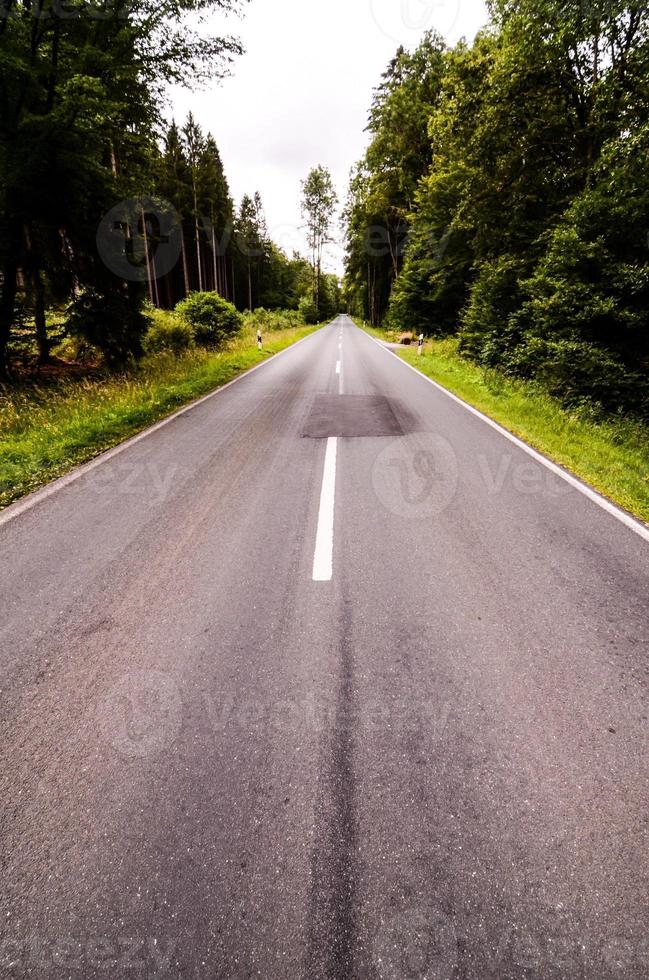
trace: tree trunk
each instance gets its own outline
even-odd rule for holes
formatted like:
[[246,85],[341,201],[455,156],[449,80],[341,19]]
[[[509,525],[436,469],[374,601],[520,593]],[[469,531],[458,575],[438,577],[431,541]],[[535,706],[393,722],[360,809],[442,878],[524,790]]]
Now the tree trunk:
[[185,298],[190,294],[190,286],[189,273],[185,243],[184,231],[181,223],[181,251],[183,271]]
[[317,232],[314,226],[312,232],[312,290],[314,307],[318,310],[318,297],[319,291],[318,284],[317,261]]
[[146,265],[147,285],[148,289],[149,299],[152,305],[156,305],[154,301],[153,282],[151,265],[149,251],[149,246],[145,212],[143,208],[141,208],[142,231],[144,242]]
[[217,251],[217,247],[214,220],[214,216],[212,213],[212,223],[211,234],[213,258],[213,266],[214,290],[220,295],[224,295],[224,291],[220,279],[220,257]]
[[11,328],[13,321],[16,292],[16,284],[17,262],[14,251],[7,259],[2,272],[2,292],[0,296],[0,379],[7,379],[10,374],[7,349]]
[[194,172],[192,172],[193,195],[194,207],[194,226],[197,261],[198,277],[199,291],[203,292],[203,279],[199,227],[198,210],[197,197]]
[[36,270],[32,276],[32,284],[34,296],[34,309],[35,331],[38,350],[38,363],[41,365],[47,364],[51,362],[50,350],[50,342],[47,334],[47,330],[45,308],[45,288],[40,270]]
[[157,308],[161,308],[159,285],[155,262],[155,254],[152,252],[151,259],[151,265],[154,301]]
[[389,225],[387,226],[388,238],[388,242],[392,266],[393,281],[395,281],[398,275],[398,264],[397,249],[396,242],[393,246],[392,234]]

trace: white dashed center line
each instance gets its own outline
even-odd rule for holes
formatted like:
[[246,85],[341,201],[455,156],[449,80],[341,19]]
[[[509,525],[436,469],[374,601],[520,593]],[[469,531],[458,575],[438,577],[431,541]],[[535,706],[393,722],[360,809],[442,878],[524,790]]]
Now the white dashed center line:
[[323,473],[313,565],[312,577],[314,581],[331,581],[333,570],[334,507],[335,497],[337,437],[329,437],[327,441]]

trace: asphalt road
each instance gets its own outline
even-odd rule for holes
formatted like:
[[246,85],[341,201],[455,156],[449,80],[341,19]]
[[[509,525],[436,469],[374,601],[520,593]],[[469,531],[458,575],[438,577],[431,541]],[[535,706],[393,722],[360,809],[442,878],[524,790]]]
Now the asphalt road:
[[649,542],[409,368],[343,317],[25,509],[7,510],[0,526],[0,628],[2,863],[0,918],[1,977],[360,978],[649,978],[648,738]]

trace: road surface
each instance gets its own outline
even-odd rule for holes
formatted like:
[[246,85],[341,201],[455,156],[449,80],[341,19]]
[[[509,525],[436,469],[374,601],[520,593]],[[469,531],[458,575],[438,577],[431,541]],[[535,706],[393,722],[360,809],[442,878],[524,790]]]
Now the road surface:
[[0,948],[1,976],[244,978],[605,978],[649,977],[648,639],[649,542],[341,318],[23,509],[6,510],[0,526],[3,852]]

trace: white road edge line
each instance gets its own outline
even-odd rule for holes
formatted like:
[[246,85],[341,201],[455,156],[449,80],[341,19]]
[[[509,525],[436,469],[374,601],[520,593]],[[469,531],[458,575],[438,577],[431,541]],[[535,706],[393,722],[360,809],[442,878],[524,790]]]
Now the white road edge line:
[[112,459],[134,445],[186,413],[219,394],[226,389],[293,350],[300,344],[317,335],[324,326],[243,372],[219,387],[184,406],[180,409],[87,462],[79,465],[68,473],[56,479],[0,511],[0,528],[44,500],[106,462]]
[[649,543],[649,527],[615,504],[597,491],[539,452],[489,417],[405,361],[375,338],[361,330],[364,335],[400,363],[484,422],[530,456],[618,520]]
[[333,553],[334,519],[337,442],[337,437],[328,437],[327,441],[324,464],[312,573],[313,581],[330,581],[333,573]]

